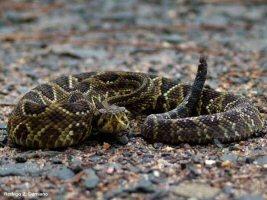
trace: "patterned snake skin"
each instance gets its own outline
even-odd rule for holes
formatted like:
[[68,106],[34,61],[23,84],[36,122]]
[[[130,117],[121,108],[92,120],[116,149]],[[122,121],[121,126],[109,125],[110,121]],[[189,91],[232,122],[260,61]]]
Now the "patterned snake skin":
[[24,95],[11,114],[8,122],[9,138],[12,143],[29,148],[53,148],[64,147],[79,144],[91,135],[94,130],[117,137],[124,136],[129,128],[129,116],[148,115],[141,127],[141,133],[143,137],[152,142],[160,142],[172,144],[184,142],[193,143],[206,143],[216,139],[222,142],[230,142],[247,138],[263,129],[263,121],[258,110],[249,100],[244,97],[228,93],[221,93],[204,86],[207,72],[206,58],[201,57],[196,77],[192,86],[180,83],[171,79],[143,73],[110,71],[106,72],[93,72],[61,77],[45,84],[40,85]]

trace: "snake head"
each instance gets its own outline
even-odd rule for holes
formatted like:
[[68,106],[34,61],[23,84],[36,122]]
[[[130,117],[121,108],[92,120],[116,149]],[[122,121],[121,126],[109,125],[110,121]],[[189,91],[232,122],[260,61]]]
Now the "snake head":
[[112,134],[116,136],[119,136],[124,132],[129,129],[129,121],[128,116],[130,112],[125,108],[114,105],[109,105],[111,106],[106,106],[98,110],[99,115],[97,122],[97,127],[100,132],[104,133],[108,133]]

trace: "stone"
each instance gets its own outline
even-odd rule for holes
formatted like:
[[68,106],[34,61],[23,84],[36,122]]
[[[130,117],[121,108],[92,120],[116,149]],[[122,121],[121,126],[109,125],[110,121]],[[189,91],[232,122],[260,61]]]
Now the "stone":
[[37,164],[33,163],[17,163],[15,164],[8,164],[0,166],[0,176],[35,176],[39,176],[43,171]]
[[51,52],[58,55],[63,56],[69,57],[75,59],[86,59],[84,58],[94,57],[100,59],[106,56],[106,51],[102,49],[97,49],[91,50],[93,49],[79,48],[77,47],[75,48],[70,45],[52,45],[54,46],[50,46]]
[[0,123],[0,130],[6,130],[7,128],[7,124],[3,123]]
[[61,180],[66,180],[71,178],[75,176],[75,173],[71,170],[68,168],[64,166],[61,166],[55,169],[51,169],[53,170],[49,173],[48,172],[48,176],[53,177],[55,177]]
[[52,158],[51,161],[53,164],[62,164],[62,161],[60,159],[56,158]]
[[221,164],[221,167],[227,168],[231,168],[233,165],[233,163],[231,161],[227,160],[225,162],[224,160]]
[[123,145],[125,145],[129,142],[129,138],[125,135],[121,135],[123,136],[120,136],[116,138],[118,142],[119,143]]
[[248,194],[243,196],[242,195],[239,199],[238,197],[238,200],[264,200],[264,199],[261,195],[257,194]]
[[263,166],[267,164],[267,156],[266,155],[258,157],[256,160],[255,159],[253,163],[257,165],[263,165]]
[[142,179],[132,188],[126,189],[127,192],[132,193],[153,193],[155,190],[153,185],[151,181],[150,180]]
[[3,147],[7,144],[8,140],[8,135],[6,127],[6,124],[4,124],[0,123],[0,147]]
[[190,198],[205,199],[213,199],[220,191],[220,189],[204,184],[200,183],[182,183],[177,186],[173,188],[173,192],[177,195]]
[[230,153],[225,153],[221,158],[222,161],[229,161],[233,163],[236,163],[238,158],[238,156],[234,154]]
[[28,160],[27,159],[26,157],[17,156],[16,158],[15,156],[15,161],[18,163],[24,163]]
[[84,172],[86,176],[86,178],[84,178],[84,182],[83,184],[86,189],[94,189],[99,183],[99,177],[98,177],[93,169],[86,169],[82,172]]
[[176,34],[173,34],[169,35],[164,35],[160,38],[163,40],[172,44],[178,44],[184,41],[184,40],[180,35]]
[[10,11],[8,11],[7,13],[6,11],[5,17],[7,20],[13,23],[19,24],[24,23],[29,23],[33,22],[37,20],[37,16],[31,13],[22,13]]
[[159,149],[163,147],[163,144],[161,143],[154,143],[153,146],[155,149]]
[[205,165],[210,166],[214,165],[216,162],[215,160],[205,160]]
[[119,197],[125,193],[124,190],[124,188],[119,188],[117,189],[111,190],[105,193],[104,198],[105,199],[110,200],[108,199],[113,199],[115,197]]
[[77,159],[73,159],[75,160],[72,160],[69,167],[73,172],[77,174],[78,173],[82,171],[83,169],[81,160]]

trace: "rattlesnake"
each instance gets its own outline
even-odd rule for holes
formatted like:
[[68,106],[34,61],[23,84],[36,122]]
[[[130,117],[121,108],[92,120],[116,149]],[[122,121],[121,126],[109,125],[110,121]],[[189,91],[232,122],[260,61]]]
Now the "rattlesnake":
[[144,138],[152,142],[159,142],[173,144],[184,142],[191,143],[205,143],[216,139],[222,142],[230,142],[247,138],[260,131],[263,127],[263,120],[257,108],[245,97],[229,93],[218,92],[203,85],[206,79],[207,69],[206,58],[201,57],[196,77],[192,86],[159,76],[136,72],[109,71],[103,72],[92,72],[60,77],[50,82],[39,85],[23,96],[11,114],[8,122],[9,138],[12,143],[29,148],[52,148],[65,147],[79,144],[91,135],[94,130],[116,137],[124,136],[129,128],[129,115],[135,116],[141,114],[147,116],[141,127],[141,133]]

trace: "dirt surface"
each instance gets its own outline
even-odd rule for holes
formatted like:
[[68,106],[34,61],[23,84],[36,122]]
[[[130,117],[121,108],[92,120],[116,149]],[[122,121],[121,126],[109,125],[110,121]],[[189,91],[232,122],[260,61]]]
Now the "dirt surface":
[[58,151],[41,151],[25,150],[9,146],[7,139],[6,123],[13,104],[17,102],[22,95],[38,84],[64,74],[83,72],[97,70],[120,70],[150,72],[191,83],[195,75],[197,62],[201,53],[208,55],[208,79],[207,84],[219,91],[227,91],[247,96],[257,105],[266,120],[267,105],[267,1],[232,1],[207,0],[203,1],[181,1],[177,3],[167,0],[157,1],[119,0],[72,1],[63,0],[26,1],[1,0],[0,5],[0,194],[1,199],[21,197],[26,198],[67,199],[202,199],[267,199],[267,135],[236,143],[224,144],[217,142],[207,145],[194,145],[184,144],[172,146],[159,143],[151,144],[139,137],[132,136],[127,145],[120,145],[112,141],[88,141],[78,146]]

